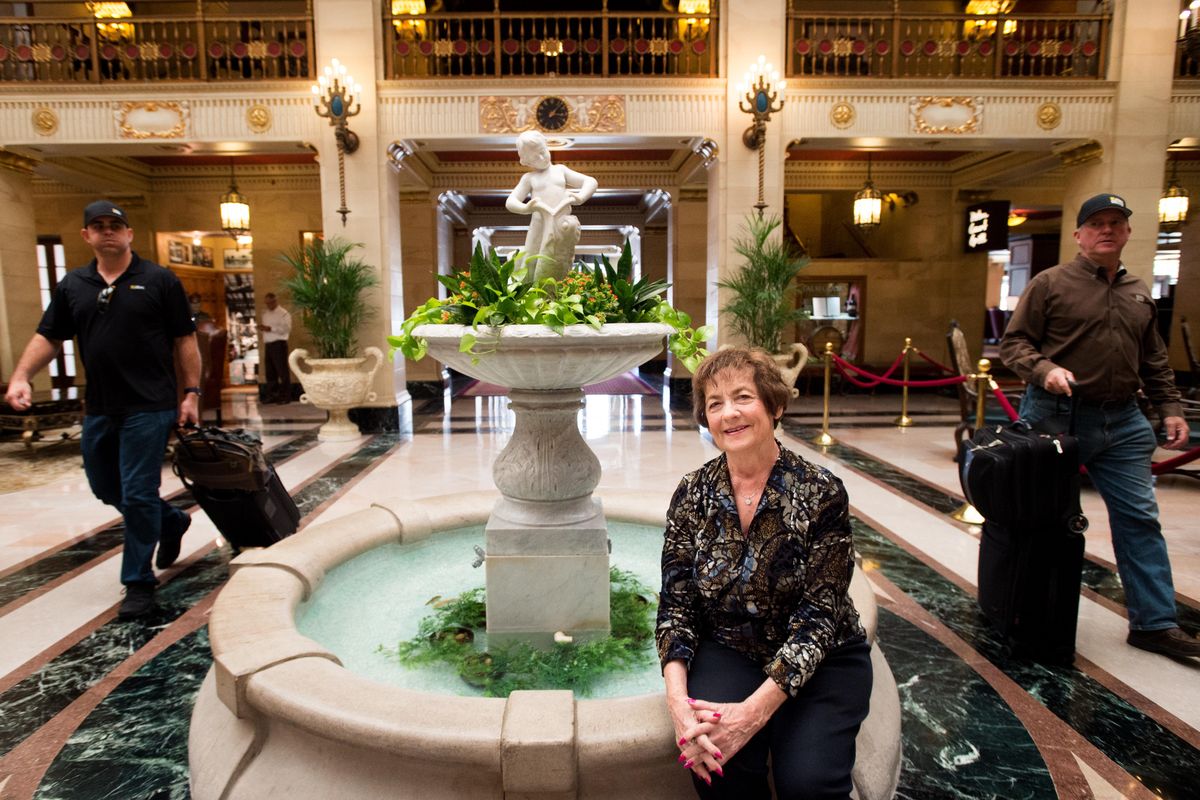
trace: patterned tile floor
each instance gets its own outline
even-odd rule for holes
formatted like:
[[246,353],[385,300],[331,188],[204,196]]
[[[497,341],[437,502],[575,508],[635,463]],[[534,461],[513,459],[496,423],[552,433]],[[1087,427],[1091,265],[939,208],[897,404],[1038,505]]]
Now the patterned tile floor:
[[[1200,664],[1180,663],[1125,646],[1123,600],[1102,505],[1090,490],[1083,499],[1090,518],[1076,664],[1054,669],[1008,657],[976,609],[974,584],[979,532],[947,516],[961,501],[951,457],[957,401],[935,396],[913,397],[913,428],[897,430],[898,396],[835,396],[830,429],[840,443],[822,452],[807,443],[820,425],[819,398],[799,398],[789,411],[781,435],[786,445],[843,477],[851,496],[856,543],[881,605],[879,637],[902,693],[904,757],[900,794],[904,798],[1195,797],[1200,757]],[[28,486],[11,466],[0,475],[0,799],[66,800],[187,798],[187,725],[193,697],[209,665],[205,616],[228,573],[228,550],[217,543],[216,531],[166,469],[163,494],[195,517],[179,564],[163,573],[157,614],[146,623],[116,622],[121,519],[91,497],[79,467],[59,465]],[[316,442],[314,410],[297,404],[261,408],[241,394],[225,405],[226,424],[257,430],[308,525],[381,502],[491,487],[490,463],[511,435],[512,417],[501,397],[415,401],[407,430],[337,444]],[[580,417],[583,432],[605,469],[600,487],[671,491],[681,475],[717,453],[685,409],[672,407],[669,396],[589,396]],[[1200,509],[1200,481],[1166,477],[1158,482],[1163,522],[1175,570],[1181,620],[1194,630],[1200,622],[1200,530],[1191,519]]]

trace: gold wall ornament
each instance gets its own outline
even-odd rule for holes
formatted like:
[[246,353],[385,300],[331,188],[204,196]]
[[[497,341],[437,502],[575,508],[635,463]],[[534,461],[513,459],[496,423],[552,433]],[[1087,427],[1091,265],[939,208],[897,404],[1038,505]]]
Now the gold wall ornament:
[[959,135],[979,132],[982,112],[982,97],[949,96],[933,97],[933,96],[910,98],[910,116],[913,132],[924,134],[950,134]]
[[839,129],[845,129],[851,126],[855,120],[856,114],[855,108],[852,104],[843,101],[833,105],[830,112],[830,119],[832,124]]
[[1039,107],[1036,113],[1036,119],[1038,126],[1044,130],[1052,130],[1060,124],[1063,116],[1061,108],[1058,104],[1051,102],[1046,102]]
[[264,105],[260,104],[255,104],[246,110],[246,120],[248,125],[252,132],[261,134],[266,132],[272,127],[272,117],[270,109]]
[[39,135],[46,136],[52,135],[57,131],[59,123],[59,119],[56,113],[52,109],[45,107],[40,107],[35,109],[31,116],[33,126]]
[[[625,98],[619,95],[595,96],[577,96],[563,98],[571,109],[566,127],[554,129],[554,133],[605,133],[624,132],[626,128]],[[533,129],[540,129],[536,113],[538,103],[544,99],[543,95],[508,97],[485,96],[479,99],[479,116],[480,132],[488,134],[519,133]]]
[[125,139],[183,138],[186,134],[190,116],[190,104],[186,101],[138,101],[114,103],[114,116],[118,129],[118,137]]

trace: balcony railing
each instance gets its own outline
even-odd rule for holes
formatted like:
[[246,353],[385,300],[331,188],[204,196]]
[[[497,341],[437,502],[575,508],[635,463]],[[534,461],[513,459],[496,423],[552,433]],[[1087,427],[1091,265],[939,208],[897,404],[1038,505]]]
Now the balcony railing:
[[1200,27],[1189,27],[1185,35],[1177,39],[1175,77],[1181,79],[1193,79],[1200,78]]
[[1043,78],[1102,79],[1105,74],[1111,14],[1045,15],[1041,14],[953,15],[906,13],[868,15],[803,13],[795,8],[804,4],[789,0],[789,41],[787,71],[789,76],[899,78]]
[[717,76],[717,0],[710,3],[710,13],[630,12],[608,11],[607,0],[598,0],[595,10],[534,13],[502,10],[502,0],[494,0],[492,12],[462,13],[391,14],[385,1],[385,76],[390,79],[434,77],[633,76]]
[[[167,81],[227,81],[309,79],[314,75],[312,12],[296,15],[206,15],[197,2],[197,13],[189,15],[165,15],[110,18],[55,16],[0,17],[0,82],[38,82],[80,84]],[[35,3],[35,7],[57,7],[66,12],[81,8],[82,4]]]

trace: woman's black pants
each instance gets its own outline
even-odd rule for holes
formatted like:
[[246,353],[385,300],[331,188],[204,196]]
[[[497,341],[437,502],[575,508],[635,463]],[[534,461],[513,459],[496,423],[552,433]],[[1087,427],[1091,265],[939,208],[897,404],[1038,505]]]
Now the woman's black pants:
[[[763,729],[723,766],[724,778],[713,774],[711,788],[693,775],[693,782],[700,797],[745,800],[769,800],[772,796],[768,782],[768,755],[778,800],[847,799],[851,790],[851,772],[855,758],[855,738],[868,710],[873,676],[868,643],[852,643],[829,653],[797,696],[788,698]],[[689,667],[688,696],[712,702],[739,702],[754,692],[767,678],[760,665],[733,650],[710,641],[702,641]]]

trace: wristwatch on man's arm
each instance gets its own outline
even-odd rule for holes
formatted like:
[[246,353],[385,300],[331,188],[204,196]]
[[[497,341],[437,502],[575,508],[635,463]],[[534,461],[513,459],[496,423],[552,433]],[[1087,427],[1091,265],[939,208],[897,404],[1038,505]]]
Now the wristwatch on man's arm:
[[192,393],[196,394],[198,398],[202,396],[202,392],[200,386],[187,386],[189,387],[184,387],[183,391],[185,395]]

